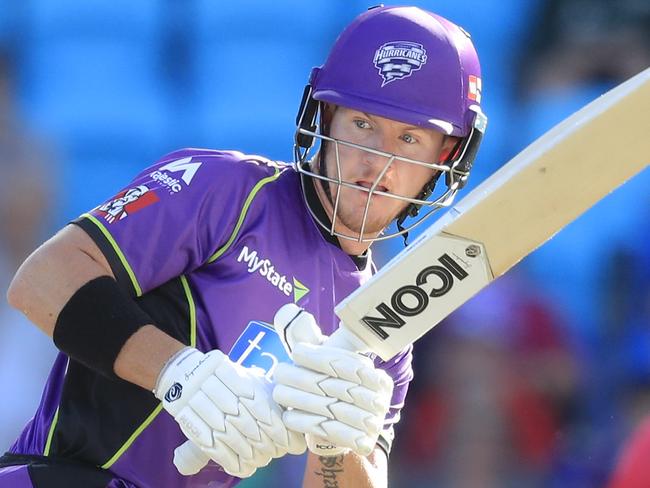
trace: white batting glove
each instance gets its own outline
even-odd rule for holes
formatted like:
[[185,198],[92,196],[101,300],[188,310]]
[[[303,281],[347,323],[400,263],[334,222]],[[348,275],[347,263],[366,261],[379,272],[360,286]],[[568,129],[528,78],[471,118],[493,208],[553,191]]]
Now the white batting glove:
[[[313,316],[294,304],[287,304],[278,311],[275,317],[275,327],[287,352],[291,356],[293,347],[296,343],[303,342],[316,345],[321,344],[328,339],[321,331]],[[341,454],[345,454],[350,449],[338,446],[316,435],[306,433],[305,437],[307,448],[313,453],[319,456],[337,456]]]
[[393,382],[386,372],[375,367],[371,359],[354,352],[327,345],[313,316],[291,303],[276,313],[275,323],[276,329],[291,353],[295,365],[283,363],[275,368],[273,397],[276,402],[291,409],[283,413],[284,424],[290,429],[307,434],[307,444],[311,451],[322,456],[339,455],[349,449],[362,456],[368,456],[374,448],[389,408],[392,394]]
[[180,352],[162,369],[154,393],[162,402],[163,406],[176,420],[189,441],[176,449],[174,461],[181,474],[196,474],[210,458],[222,467],[228,474],[242,478],[250,477],[259,467],[266,466],[273,458],[282,456],[288,453],[297,454],[304,452],[306,446],[302,435],[288,430],[282,422],[282,409],[272,400],[270,383],[260,374],[234,363],[218,349],[205,354],[189,346]]

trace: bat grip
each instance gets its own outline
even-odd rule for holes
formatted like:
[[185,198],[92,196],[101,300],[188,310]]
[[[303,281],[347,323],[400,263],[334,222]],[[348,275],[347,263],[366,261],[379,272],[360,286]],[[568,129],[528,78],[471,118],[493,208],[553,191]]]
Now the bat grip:
[[364,353],[370,350],[365,342],[347,328],[341,323],[338,329],[333,333],[329,337],[325,342],[324,345],[340,348],[356,352]]
[[201,449],[190,441],[188,440],[175,449],[173,461],[179,472],[180,473],[185,476],[193,475],[197,473],[206,466],[210,458]]

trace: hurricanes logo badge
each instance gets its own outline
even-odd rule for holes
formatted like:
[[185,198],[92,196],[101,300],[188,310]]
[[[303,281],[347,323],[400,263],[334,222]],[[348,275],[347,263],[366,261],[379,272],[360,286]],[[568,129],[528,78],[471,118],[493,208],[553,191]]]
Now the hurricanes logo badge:
[[413,72],[419,70],[426,63],[427,59],[426,51],[422,44],[408,41],[393,41],[384,44],[376,50],[374,57],[374,64],[383,80],[382,87],[391,82],[411,76]]

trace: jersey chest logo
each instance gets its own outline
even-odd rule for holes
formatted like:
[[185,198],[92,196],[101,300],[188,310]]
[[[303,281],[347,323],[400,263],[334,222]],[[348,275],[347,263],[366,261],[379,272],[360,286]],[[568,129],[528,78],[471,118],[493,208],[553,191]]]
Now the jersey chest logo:
[[294,276],[289,277],[278,270],[271,260],[263,257],[258,254],[257,250],[251,249],[247,246],[243,247],[237,258],[237,262],[247,265],[248,274],[258,274],[267,281],[269,285],[275,287],[278,291],[291,298],[296,303],[311,290]]
[[292,362],[284,347],[278,335],[272,326],[260,321],[251,321],[244,330],[232,347],[228,355],[231,360],[247,368],[257,368],[263,370],[266,378],[270,379],[278,363],[283,362]]

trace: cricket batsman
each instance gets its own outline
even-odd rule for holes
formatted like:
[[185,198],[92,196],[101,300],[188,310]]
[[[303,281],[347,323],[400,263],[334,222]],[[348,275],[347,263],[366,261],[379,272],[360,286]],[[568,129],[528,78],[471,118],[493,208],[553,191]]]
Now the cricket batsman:
[[[385,486],[394,424],[398,421],[412,375],[410,346],[388,361],[326,345],[326,337],[339,327],[333,306],[371,277],[374,268],[370,248],[372,241],[405,234],[436,209],[449,205],[467,178],[487,121],[480,108],[481,76],[478,58],[468,34],[452,22],[417,7],[377,7],[360,15],[341,33],[324,64],[312,70],[298,114],[293,165],[232,151],[185,149],[170,153],[140,173],[114,197],[70,223],[30,255],[17,272],[8,290],[8,301],[48,335],[61,351],[52,369],[36,414],[0,461],[0,487],[230,487],[281,456],[309,451],[304,486]],[[296,313],[287,321],[300,323],[299,333],[273,329],[275,312],[292,302]]]

